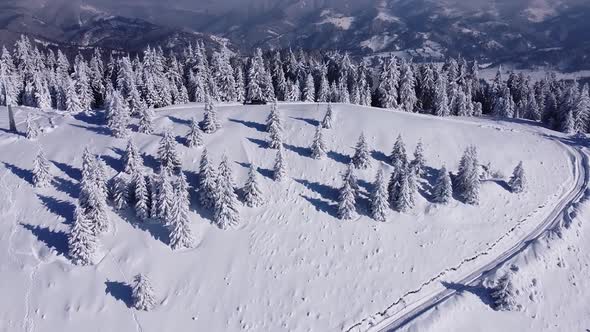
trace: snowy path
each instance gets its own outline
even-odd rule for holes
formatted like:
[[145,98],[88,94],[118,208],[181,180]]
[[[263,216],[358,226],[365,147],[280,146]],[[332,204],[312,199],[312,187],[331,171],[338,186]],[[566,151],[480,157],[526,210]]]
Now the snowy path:
[[[499,267],[520,253],[532,243],[549,232],[560,226],[563,221],[569,217],[570,207],[583,198],[589,183],[588,156],[582,149],[569,147],[562,143],[571,153],[573,166],[573,174],[575,181],[573,188],[562,197],[548,215],[541,223],[522,238],[509,249],[501,253],[490,261],[461,278],[454,280],[444,280],[460,285],[464,288],[478,284],[486,275]],[[417,290],[409,292],[384,311],[369,319],[375,321],[380,316],[389,316],[370,327],[366,326],[368,319],[347,329],[348,331],[389,332],[398,330],[429,310],[451,298],[461,292],[461,288],[450,289],[446,288],[426,294],[410,303],[406,302],[406,296],[419,295],[426,286],[440,280],[446,273],[442,272],[436,277],[421,285]],[[393,314],[389,313],[390,309],[400,304],[405,306]]]

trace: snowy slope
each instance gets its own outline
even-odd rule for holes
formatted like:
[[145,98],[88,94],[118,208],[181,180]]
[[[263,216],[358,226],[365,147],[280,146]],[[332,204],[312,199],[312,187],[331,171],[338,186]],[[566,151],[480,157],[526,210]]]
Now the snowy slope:
[[[210,214],[193,205],[193,231],[200,241],[196,248],[182,252],[172,252],[167,244],[167,231],[159,224],[140,224],[128,213],[110,213],[114,229],[101,238],[101,261],[93,267],[73,267],[65,257],[65,239],[72,217],[84,145],[88,145],[110,165],[111,177],[121,170],[120,153],[127,141],[112,138],[96,117],[80,115],[72,118],[19,107],[16,118],[22,122],[27,112],[35,112],[39,118],[54,117],[58,127],[34,142],[0,131],[0,209],[4,222],[0,223],[0,270],[5,282],[0,283],[0,326],[2,330],[51,331],[130,331],[339,331],[388,306],[391,302],[443,270],[458,265],[463,259],[489,250],[490,244],[503,239],[492,251],[510,246],[521,234],[534,227],[574,182],[569,151],[547,131],[531,124],[498,122],[484,119],[439,118],[347,105],[335,105],[335,126],[325,134],[330,152],[326,161],[311,160],[308,149],[314,133],[314,123],[323,116],[325,105],[307,104],[279,104],[283,122],[289,180],[279,185],[268,178],[276,151],[264,149],[266,134],[262,132],[269,107],[218,106],[222,129],[204,140],[217,163],[225,152],[233,163],[235,182],[241,186],[245,180],[249,161],[259,165],[261,184],[269,202],[261,209],[241,208],[242,224],[237,230],[223,231],[210,224]],[[368,190],[378,168],[390,170],[384,162],[398,134],[402,134],[410,154],[420,138],[424,142],[427,165],[438,169],[443,163],[454,172],[465,146],[476,144],[482,163],[491,162],[493,170],[508,176],[519,160],[524,160],[530,184],[528,192],[516,196],[505,189],[504,177],[484,182],[479,206],[467,206],[456,201],[445,207],[434,205],[420,194],[416,208],[406,215],[390,211],[387,223],[377,223],[366,216],[366,198],[360,202],[361,214],[356,220],[344,222],[335,218],[335,201],[342,171],[361,131],[365,131],[374,158],[372,168],[358,173],[363,191]],[[149,274],[154,284],[160,305],[151,313],[130,310],[127,283],[139,272]],[[157,111],[157,134],[169,125],[179,137],[188,131],[187,118],[203,118],[203,105],[190,104]],[[40,144],[51,162],[55,185],[41,191],[30,186],[33,159]],[[157,167],[156,152],[160,136],[133,134],[148,167]],[[184,168],[193,184],[201,150],[181,147]],[[434,171],[430,169],[422,185],[427,192]],[[520,224],[514,235],[508,230]],[[3,116],[0,127],[8,127]]]

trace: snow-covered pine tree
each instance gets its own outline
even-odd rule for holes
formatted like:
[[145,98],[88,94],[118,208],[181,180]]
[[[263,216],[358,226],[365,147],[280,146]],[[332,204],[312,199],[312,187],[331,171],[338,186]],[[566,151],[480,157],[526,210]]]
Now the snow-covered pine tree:
[[168,169],[162,169],[159,174],[157,195],[155,204],[157,209],[157,217],[165,223],[169,220],[172,212],[172,208],[174,203],[174,188],[172,184],[172,177]]
[[394,169],[394,173],[397,173],[398,171],[407,167],[408,163],[407,155],[405,145],[402,137],[400,133],[397,138],[390,156],[390,162]]
[[321,126],[317,126],[315,135],[311,147],[311,152],[312,150],[311,157],[314,159],[318,160],[323,159],[326,155],[327,154],[326,149],[327,151],[326,145],[323,138],[322,130],[322,126],[320,125]]
[[379,79],[379,84],[377,88],[377,93],[379,97],[379,103],[382,108],[397,108],[398,103],[399,70],[397,64],[397,59],[393,56],[384,60],[381,67]]
[[139,118],[140,116],[138,130],[140,133],[147,134],[152,134],[153,132],[153,117],[154,117],[152,109],[151,109],[147,107],[142,107],[139,111]]
[[432,193],[433,197],[433,201],[437,203],[446,204],[450,202],[452,198],[453,192],[452,183],[450,175],[445,166],[443,166],[439,171],[436,180]]
[[416,106],[417,100],[415,89],[416,82],[413,71],[411,66],[407,61],[403,61],[401,67],[399,93],[400,105],[404,111],[409,112],[413,112]]
[[256,167],[252,162],[249,171],[248,178],[245,185],[242,190],[243,197],[245,205],[249,207],[258,207],[264,204],[264,199],[263,194],[259,186],[257,176],[257,172]]
[[217,119],[217,114],[214,106],[212,101],[209,97],[205,105],[205,109],[204,118],[201,124],[203,132],[210,134],[215,132],[221,128],[220,124]]
[[167,222],[167,225],[170,229],[170,245],[173,250],[187,248],[191,248],[194,244],[194,238],[191,232],[190,226],[189,211],[190,200],[189,197],[188,186],[184,174],[181,172],[176,183],[174,190],[175,193],[170,218]]
[[93,222],[86,217],[85,213],[81,207],[77,206],[74,213],[74,221],[69,235],[68,236],[68,254],[73,263],[77,265],[91,265],[93,262],[95,253],[98,247],[96,235],[95,235]]
[[34,186],[38,188],[42,188],[46,187],[50,184],[51,180],[50,167],[49,163],[45,156],[44,152],[40,149],[36,157],[34,162],[33,177],[33,182]]
[[66,76],[65,87],[65,110],[70,113],[78,113],[82,111],[82,106],[78,95],[76,90],[75,83],[69,76]]
[[129,199],[129,187],[127,181],[120,177],[116,177],[113,181],[113,187],[111,191],[112,193],[114,207],[118,210],[122,210],[128,207]]
[[416,174],[420,176],[424,173],[424,169],[426,162],[424,155],[424,152],[422,140],[419,140],[419,141],[416,146],[416,148],[414,152],[414,158],[411,164],[416,172]]
[[525,110],[524,115],[523,113],[524,118],[532,120],[537,121],[541,119],[541,111],[537,102],[537,99],[534,92],[534,89],[530,89],[526,104],[525,105]]
[[33,140],[37,138],[39,135],[39,129],[37,124],[33,119],[31,114],[29,113],[26,118],[26,132],[25,134],[27,139]]
[[477,158],[477,151],[475,146],[469,146],[465,151],[459,165],[459,170],[456,179],[456,191],[463,201],[468,204],[477,205],[479,202],[480,178],[479,173],[479,166]]
[[142,158],[134,141],[130,139],[127,144],[126,149],[122,157],[122,161],[124,166],[124,172],[128,174],[134,174],[134,172],[140,168],[143,164]]
[[343,186],[339,189],[338,212],[338,218],[345,220],[349,220],[353,218],[356,212],[356,191],[355,187],[356,183],[353,183],[354,177],[352,173],[352,168],[350,164],[348,168],[343,175]]
[[172,171],[177,168],[180,167],[181,163],[177,153],[176,146],[176,142],[173,136],[170,128],[166,128],[161,139],[158,151],[158,155],[161,169],[166,169]]
[[573,112],[574,118],[574,128],[577,133],[585,133],[589,130],[588,122],[590,119],[590,95],[588,83],[584,85],[575,103]]
[[267,130],[269,134],[269,138],[268,145],[269,143],[269,148],[274,149],[279,149],[282,145],[282,128],[280,120],[277,110],[276,102],[271,107],[271,112],[267,119]]
[[205,148],[203,151],[200,162],[199,171],[199,178],[198,188],[199,200],[201,205],[206,208],[210,208],[214,207],[216,188],[217,176],[213,165],[209,158],[208,154],[208,150]]
[[493,306],[495,310],[506,311],[518,310],[520,307],[516,300],[516,290],[515,290],[511,280],[510,272],[500,278],[492,289],[490,295],[493,300]]
[[414,207],[415,202],[414,198],[415,194],[415,185],[414,181],[411,167],[406,166],[398,171],[397,176],[397,184],[395,190],[395,194],[393,198],[393,203],[392,205],[395,210],[402,213],[407,211]]
[[373,184],[373,189],[371,193],[371,200],[370,204],[371,212],[371,217],[377,221],[385,221],[388,207],[388,198],[387,185],[384,178],[383,170],[379,169],[377,173],[375,181]]
[[129,131],[130,115],[128,105],[119,92],[116,89],[112,94],[110,98],[109,105],[109,110],[107,122],[110,129],[115,137],[119,138],[123,138],[129,135]]
[[370,158],[370,154],[368,146],[363,132],[361,134],[355,147],[355,152],[352,158],[352,162],[355,168],[360,169],[367,169],[371,163]]
[[232,172],[227,157],[224,155],[218,169],[219,169],[219,173],[216,184],[216,192],[214,196],[215,201],[214,208],[214,219],[220,229],[227,229],[232,228],[238,225],[240,221],[238,206],[238,199],[235,191]]
[[277,152],[274,164],[273,171],[273,179],[278,182],[281,182],[285,177],[287,172],[286,167],[286,161],[284,160],[283,149],[284,148],[280,147]]
[[191,120],[189,127],[190,128],[185,138],[185,142],[187,147],[191,148],[192,147],[199,147],[203,145],[203,141],[201,131],[195,118],[193,117]]
[[439,116],[449,116],[450,114],[449,102],[447,93],[447,89],[445,81],[445,77],[442,73],[438,73],[435,83],[434,96],[434,115]]
[[520,193],[526,190],[527,186],[527,181],[522,161],[521,160],[517,166],[516,166],[510,179],[508,184],[511,189],[513,193]]
[[332,104],[330,103],[327,104],[327,109],[321,124],[322,128],[327,129],[331,129],[332,127],[333,117]]
[[154,291],[150,280],[146,275],[142,274],[137,274],[134,278],[132,290],[132,296],[133,306],[136,310],[149,311],[154,308],[156,303]]
[[314,102],[315,100],[315,85],[313,77],[314,76],[310,73],[309,72],[306,78],[304,88],[302,94],[303,101],[308,102]]
[[270,133],[271,127],[273,124],[277,126],[282,130],[282,124],[281,126],[280,116],[278,112],[278,104],[274,101],[271,105],[271,109],[269,114],[266,120],[266,131]]
[[141,169],[137,169],[133,174],[133,181],[135,204],[135,209],[136,215],[140,220],[145,221],[149,216],[149,201],[150,197],[146,182],[145,177]]

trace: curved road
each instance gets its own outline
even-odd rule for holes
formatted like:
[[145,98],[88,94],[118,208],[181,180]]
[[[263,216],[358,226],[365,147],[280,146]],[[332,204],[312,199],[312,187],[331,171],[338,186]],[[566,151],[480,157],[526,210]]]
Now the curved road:
[[568,210],[572,205],[580,200],[584,195],[589,182],[590,175],[587,168],[588,156],[578,148],[567,148],[573,153],[574,165],[575,186],[561,199],[545,220],[512,247],[501,254],[490,262],[461,279],[454,282],[465,286],[455,289],[446,289],[419,300],[417,302],[411,303],[399,312],[370,328],[368,332],[388,332],[395,331],[403,327],[425,312],[444,302],[458,293],[468,286],[472,286],[480,282],[485,276],[485,275],[499,267],[521,252],[531,243],[539,238],[548,231],[553,229],[559,225],[565,218],[569,218]]

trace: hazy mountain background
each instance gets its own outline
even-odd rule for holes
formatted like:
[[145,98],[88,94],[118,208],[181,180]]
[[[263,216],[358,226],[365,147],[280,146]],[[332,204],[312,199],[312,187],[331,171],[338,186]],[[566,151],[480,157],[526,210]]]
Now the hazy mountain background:
[[473,1],[449,0],[226,0],[219,1],[181,0],[164,2],[155,0],[127,1],[103,0],[4,0],[0,5],[0,42],[10,43],[21,33],[32,35],[39,40],[81,46],[96,46],[133,51],[139,50],[150,44],[158,44],[168,48],[181,47],[194,40],[204,38],[211,44],[225,42],[247,54],[254,47],[272,48],[341,49],[357,55],[386,54],[390,52],[425,60],[435,60],[441,57],[462,55],[468,58],[477,58],[483,63],[513,63],[523,67],[550,66],[565,70],[590,69],[590,39],[586,36],[590,28],[590,2],[581,0],[477,0]]

